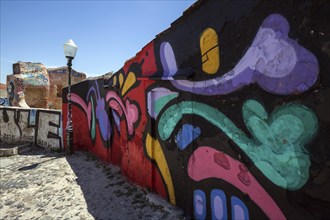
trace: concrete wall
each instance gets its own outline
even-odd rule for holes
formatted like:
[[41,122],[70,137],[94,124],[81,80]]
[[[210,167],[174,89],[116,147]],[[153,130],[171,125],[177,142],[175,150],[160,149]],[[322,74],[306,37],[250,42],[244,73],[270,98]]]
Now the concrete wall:
[[[88,149],[102,159],[121,166],[123,172],[128,178],[144,187],[152,189],[197,219],[220,219],[224,218],[243,219],[296,219],[327,218],[330,214],[330,115],[329,43],[330,39],[329,14],[330,4],[326,1],[286,1],[200,1],[190,8],[167,30],[156,37],[109,79],[88,80],[73,86],[72,91],[73,108],[74,142],[76,149]],[[67,122],[67,91],[63,90],[63,125]]]
[[63,149],[62,140],[62,126],[61,111],[57,110],[35,109],[26,109],[14,107],[0,107],[0,139],[2,142],[13,143],[28,142],[33,143],[38,146],[51,150],[55,151],[59,151]]

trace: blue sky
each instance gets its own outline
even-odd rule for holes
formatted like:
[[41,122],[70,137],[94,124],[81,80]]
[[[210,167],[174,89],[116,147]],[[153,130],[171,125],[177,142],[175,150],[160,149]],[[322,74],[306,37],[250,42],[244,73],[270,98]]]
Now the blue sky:
[[124,62],[135,55],[145,45],[154,39],[156,35],[169,27],[172,22],[181,16],[183,12],[193,4],[196,0],[173,0],[161,1],[157,0],[141,1],[66,1],[62,0],[52,1],[31,1],[1,0],[1,39],[1,83],[5,83],[7,74],[12,74],[12,64],[19,61],[32,62],[41,62],[47,67],[66,66],[66,60],[63,50],[63,44],[71,38],[78,46],[77,54],[73,62],[73,69],[83,72],[90,76],[98,76],[110,71],[117,71],[123,66]]

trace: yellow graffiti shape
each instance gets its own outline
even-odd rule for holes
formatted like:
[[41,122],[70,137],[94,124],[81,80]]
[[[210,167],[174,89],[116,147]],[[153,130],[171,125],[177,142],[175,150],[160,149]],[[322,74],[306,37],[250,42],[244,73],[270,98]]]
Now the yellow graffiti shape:
[[115,75],[113,78],[113,84],[112,85],[113,87],[116,86],[117,82],[117,77]]
[[159,142],[157,139],[152,138],[150,134],[147,134],[146,141],[146,150],[149,157],[155,161],[158,167],[165,182],[167,188],[170,201],[173,205],[176,205],[175,193],[170,171],[164,154]]
[[211,28],[206,28],[201,35],[200,40],[200,46],[202,58],[202,67],[203,71],[209,74],[214,74],[218,71],[220,64],[219,49],[218,40],[218,36],[215,30]]
[[124,78],[122,73],[119,74],[119,80],[118,78],[119,82],[119,87],[122,88],[123,84]]
[[123,87],[122,91],[122,95],[125,95],[126,93],[129,89],[129,88],[133,86],[136,81],[136,77],[134,73],[133,72],[129,72],[129,74],[128,74],[124,84]]

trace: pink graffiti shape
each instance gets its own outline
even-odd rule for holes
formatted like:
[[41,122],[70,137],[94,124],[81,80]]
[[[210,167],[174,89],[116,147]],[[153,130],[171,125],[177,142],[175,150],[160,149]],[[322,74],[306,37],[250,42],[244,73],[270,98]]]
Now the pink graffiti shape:
[[84,110],[87,117],[89,129],[90,129],[91,123],[90,124],[91,120],[91,115],[92,107],[90,102],[88,105],[88,107],[82,98],[81,100],[81,97],[74,93],[71,93],[71,98],[72,102],[74,102],[80,105],[83,109]]
[[246,169],[244,165],[240,162],[234,159],[227,154],[226,157],[231,165],[231,170],[220,169],[219,164],[213,160],[215,154],[222,153],[211,147],[205,146],[201,146],[194,151],[189,160],[188,167],[188,173],[189,177],[196,181],[198,181],[210,178],[216,178],[224,180],[250,196],[250,197],[264,212],[270,219],[286,219],[284,215],[273,199],[271,197],[258,182],[248,170],[245,170],[247,175],[249,176],[250,184],[246,184],[239,179],[237,175]]
[[120,98],[115,92],[111,91],[107,93],[106,97],[106,101],[109,102],[109,106],[115,110],[120,116],[124,113],[125,117],[126,117],[126,121],[129,135],[132,135],[134,131],[134,123],[137,121],[138,117],[138,109],[136,105],[129,103],[131,102],[127,99],[125,103],[125,106],[124,104]]
[[122,110],[120,105],[119,104],[116,100],[112,100],[109,102],[109,106],[118,113],[119,116],[121,117],[123,113],[123,110]]

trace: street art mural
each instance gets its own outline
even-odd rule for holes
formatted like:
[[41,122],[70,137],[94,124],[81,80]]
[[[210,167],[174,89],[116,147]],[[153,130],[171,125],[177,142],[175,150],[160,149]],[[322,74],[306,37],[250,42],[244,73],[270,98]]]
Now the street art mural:
[[[243,107],[243,117],[250,132],[255,139],[251,140],[240,130],[239,130],[231,120],[216,109],[204,104],[190,101],[171,106],[165,111],[159,120],[158,125],[158,132],[162,140],[166,140],[171,136],[172,132],[184,114],[195,114],[203,118],[220,129],[244,151],[261,171],[274,183],[284,188],[295,189],[299,188],[308,180],[308,170],[310,163],[308,156],[304,150],[305,143],[308,143],[315,135],[317,128],[317,118],[311,111],[302,106],[282,106],[269,117],[261,105],[257,101],[248,100]],[[191,126],[186,136],[189,140],[189,133],[194,133]],[[182,145],[180,139],[177,145]],[[194,141],[191,137],[190,142]]]
[[[198,82],[190,81],[180,81],[182,80],[173,81],[173,85],[181,90],[193,92],[198,94],[209,95],[219,95],[232,93],[244,86],[252,83],[256,83],[263,89],[271,93],[278,94],[288,95],[295,92],[299,93],[308,90],[316,81],[318,74],[318,63],[314,55],[301,46],[295,41],[288,37],[289,25],[286,19],[282,16],[278,14],[272,14],[264,20],[251,45],[247,51],[234,68],[220,77]],[[202,55],[202,58],[207,60],[203,64],[203,70],[207,71],[211,67],[206,67],[206,63],[211,63],[218,67],[218,60],[212,62],[203,57],[208,55]],[[216,55],[212,54],[209,56],[213,57]]]
[[0,133],[1,141],[9,143],[14,143],[27,142],[32,143],[40,147],[51,150],[55,151],[59,151],[63,149],[62,140],[62,125],[61,112],[53,110],[29,109],[16,108],[10,107],[0,107],[0,123],[1,131]]
[[[88,119],[88,123],[90,134],[92,140],[95,140],[96,136],[96,121],[97,121],[101,132],[102,140],[107,142],[110,138],[111,130],[110,124],[106,110],[105,106],[105,102],[104,98],[101,97],[99,86],[97,82],[92,82],[94,85],[90,87],[90,88],[86,96],[85,101],[78,96],[77,94],[73,93],[72,96],[72,101],[75,103],[79,104],[79,105],[84,111]],[[85,103],[87,102],[88,104]]]
[[[124,175],[140,185],[156,192],[173,204],[183,208],[187,216],[198,219],[296,219],[325,218],[330,215],[330,175],[329,104],[329,77],[325,74],[329,71],[328,56],[321,42],[310,37],[306,21],[325,24],[327,19],[306,17],[311,7],[318,16],[325,13],[322,4],[302,5],[293,19],[291,10],[298,2],[283,2],[249,1],[244,7],[238,2],[199,1],[167,30],[157,36],[110,78],[84,81],[72,87],[73,119],[76,150],[87,149],[104,160],[120,166]],[[63,90],[63,125],[67,123],[67,90]],[[330,34],[329,28],[322,33]]]
[[[29,108],[29,107],[25,102],[25,96],[24,92],[25,86],[23,80],[19,78],[17,78],[9,82],[9,87],[8,85],[7,89],[9,100],[8,99],[10,107],[11,106],[20,106],[25,108]],[[15,85],[16,83],[16,87]]]

